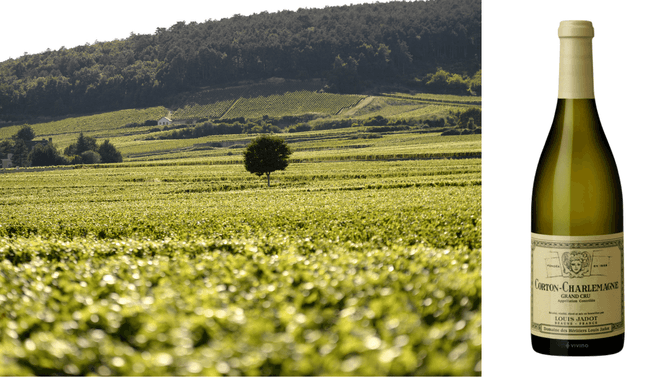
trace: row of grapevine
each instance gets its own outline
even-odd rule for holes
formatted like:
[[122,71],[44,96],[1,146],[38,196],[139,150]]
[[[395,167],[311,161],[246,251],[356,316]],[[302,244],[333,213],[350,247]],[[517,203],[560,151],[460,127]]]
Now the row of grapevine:
[[172,114],[172,118],[176,120],[184,120],[208,118],[220,118],[226,113],[234,102],[233,100],[229,100],[225,101],[218,101],[218,102],[201,105],[199,104],[187,105],[174,111]]
[[469,96],[464,96],[441,94],[420,93],[416,94],[394,93],[382,93],[381,96],[385,97],[409,100],[414,101],[421,102],[438,103],[448,105],[470,105],[481,106],[481,97]]
[[298,91],[279,95],[261,96],[250,98],[240,98],[228,111],[224,116],[227,118],[244,117],[261,117],[265,115],[274,116],[296,115],[310,113],[319,113],[327,115],[334,115],[344,108],[353,106],[359,102],[365,96],[357,95],[342,95],[304,91]]
[[222,88],[210,88],[191,93],[178,95],[173,100],[173,107],[180,108],[187,105],[215,103],[221,101],[233,101],[239,98],[251,98],[261,96],[280,95],[288,92],[303,91],[317,91],[323,88],[324,83],[320,80],[290,80],[278,78],[274,78],[259,82],[242,84],[244,85]]
[[[156,190],[168,193],[172,188],[179,189],[181,185],[201,184],[214,186],[223,183],[264,183],[246,171],[238,159],[236,164],[226,164],[227,160],[211,158],[202,159],[184,159],[163,163],[158,162],[150,164],[135,162],[101,166],[90,169],[74,169],[5,175],[0,185],[0,189],[9,194],[0,199],[0,205],[8,205],[26,201],[22,206],[17,208],[9,217],[19,220],[30,217],[30,213],[21,213],[20,209],[30,204],[40,208],[42,203],[66,203],[71,206],[75,205],[71,194],[85,195],[80,181],[84,178],[89,186],[94,186],[96,194],[112,203],[154,198]],[[273,173],[278,177],[278,183],[287,188],[301,188],[308,184],[310,188],[328,189],[334,187],[353,186],[382,181],[386,182],[407,181],[421,182],[428,181],[449,181],[462,178],[481,179],[481,161],[477,159],[450,159],[378,161],[361,159],[345,161],[323,161],[316,163],[292,163],[286,171]],[[51,224],[58,223],[65,215],[58,212],[45,219]],[[9,195],[16,187],[22,187],[21,197]],[[9,223],[0,218],[0,235]],[[51,187],[45,191],[42,186],[46,181]],[[84,200],[81,205],[89,205],[89,200]],[[33,218],[30,223],[36,224]]]

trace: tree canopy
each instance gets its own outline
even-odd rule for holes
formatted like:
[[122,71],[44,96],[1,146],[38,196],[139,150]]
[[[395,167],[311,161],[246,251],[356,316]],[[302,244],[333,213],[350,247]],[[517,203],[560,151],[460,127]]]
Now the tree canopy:
[[109,140],[105,140],[99,147],[97,152],[99,153],[102,163],[107,163],[122,162],[123,160],[122,155],[114,146]]
[[25,125],[14,134],[10,140],[0,140],[0,154],[3,158],[11,154],[11,161],[13,165],[18,167],[35,166],[51,166],[55,165],[107,163],[122,162],[122,154],[106,139],[99,147],[95,138],[86,136],[82,132],[75,142],[64,149],[65,156],[61,155],[50,139],[34,142],[35,133],[31,126]]
[[44,166],[63,165],[67,164],[67,160],[60,155],[58,151],[52,143],[44,144],[39,144],[35,145],[29,155],[30,166]]
[[16,140],[22,140],[27,143],[33,140],[36,136],[34,131],[31,127],[27,125],[23,125],[17,132],[13,137]]
[[97,152],[98,148],[97,142],[95,138],[89,136],[85,136],[82,132],[79,136],[76,142],[72,144],[65,148],[64,153],[69,156],[79,155],[80,156],[85,152],[91,150]]
[[455,74],[473,76],[481,67],[481,0],[430,0],[426,1],[377,3],[256,14],[198,23],[179,22],[169,28],[158,28],[154,34],[131,34],[128,38],[67,49],[51,50],[10,60],[0,63],[0,120],[17,120],[38,115],[62,115],[160,105],[172,95],[204,86],[226,86],[242,81],[281,77],[295,79],[327,78],[330,90],[344,92],[358,91],[373,83],[412,81],[435,71],[438,66]]
[[292,153],[290,147],[286,144],[285,140],[279,137],[266,135],[261,135],[252,141],[247,147],[243,153],[244,163],[246,170],[259,176],[266,175],[267,179],[268,187],[270,186],[270,174],[275,171],[280,170],[285,170],[289,164],[288,159]]

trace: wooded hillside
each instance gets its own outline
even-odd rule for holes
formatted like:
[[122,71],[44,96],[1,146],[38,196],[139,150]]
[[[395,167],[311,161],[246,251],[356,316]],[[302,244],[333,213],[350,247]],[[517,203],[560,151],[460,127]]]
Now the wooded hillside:
[[[39,115],[59,115],[95,112],[163,104],[172,95],[205,86],[226,86],[244,81],[279,77],[295,79],[326,78],[328,82],[327,91],[356,93],[377,85],[392,82],[444,90],[437,82],[480,80],[478,72],[481,68],[481,0],[434,0],[426,1],[368,4],[256,14],[200,23],[178,23],[167,29],[159,27],[153,35],[132,34],[126,39],[28,55],[0,63],[0,120],[20,120]],[[452,86],[456,92],[468,89],[468,85]]]

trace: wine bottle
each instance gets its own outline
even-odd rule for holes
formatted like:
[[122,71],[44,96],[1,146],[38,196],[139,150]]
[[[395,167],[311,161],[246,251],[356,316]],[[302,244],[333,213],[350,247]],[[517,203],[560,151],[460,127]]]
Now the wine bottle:
[[551,128],[539,160],[534,182],[531,207],[531,341],[535,352],[551,355],[583,356],[613,354],[623,349],[624,337],[623,203],[621,184],[614,158],[599,119],[594,98],[592,43],[594,29],[590,21],[562,21],[559,26],[560,52],[558,103]]

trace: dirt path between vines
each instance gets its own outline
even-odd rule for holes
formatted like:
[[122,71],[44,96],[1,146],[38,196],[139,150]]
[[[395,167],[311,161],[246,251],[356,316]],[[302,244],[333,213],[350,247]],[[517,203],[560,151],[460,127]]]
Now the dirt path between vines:
[[339,115],[351,116],[355,115],[356,112],[369,104],[374,100],[375,96],[368,96],[362,100],[355,106],[344,111],[338,114]]

